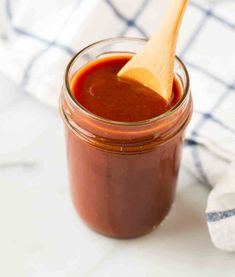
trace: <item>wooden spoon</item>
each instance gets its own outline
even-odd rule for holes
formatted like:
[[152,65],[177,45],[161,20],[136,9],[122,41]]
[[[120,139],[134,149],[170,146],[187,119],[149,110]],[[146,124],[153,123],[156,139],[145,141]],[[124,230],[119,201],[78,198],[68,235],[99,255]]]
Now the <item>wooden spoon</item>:
[[169,7],[159,28],[153,36],[145,45],[141,51],[134,56],[118,73],[119,77],[136,81],[153,90],[162,96],[166,101],[170,100],[172,94],[173,78],[173,72],[175,53],[177,39],[179,30],[186,7],[188,3],[188,0],[171,0]]

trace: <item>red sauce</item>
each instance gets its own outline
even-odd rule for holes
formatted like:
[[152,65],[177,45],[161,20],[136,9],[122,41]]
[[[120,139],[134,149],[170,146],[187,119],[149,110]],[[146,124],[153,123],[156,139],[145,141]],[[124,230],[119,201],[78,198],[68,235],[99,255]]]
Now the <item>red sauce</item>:
[[141,121],[153,118],[164,113],[177,103],[180,97],[180,91],[177,86],[177,82],[174,82],[172,98],[168,103],[158,94],[152,90],[136,82],[120,79],[117,75],[118,71],[126,64],[131,57],[129,56],[113,56],[111,57],[99,59],[87,65],[74,76],[72,83],[72,90],[77,101],[89,111],[104,118],[116,121],[129,122]]
[[163,113],[176,104],[181,95],[181,89],[178,80],[174,81],[172,99],[167,103],[156,93],[138,84],[121,80],[116,75],[120,68],[128,61],[129,57],[114,56],[109,58],[99,59],[78,70],[69,84],[73,92],[73,100],[66,90],[62,90],[61,101],[61,110],[65,125],[70,182],[73,202],[76,209],[87,224],[100,233],[110,236],[122,238],[134,237],[145,234],[162,221],[168,212],[173,202],[180,161],[184,135],[184,131],[189,121],[192,111],[192,104],[190,94],[178,108],[162,118],[141,124],[117,124],[94,117],[77,107],[75,99],[89,111],[104,118],[125,122],[149,119]]

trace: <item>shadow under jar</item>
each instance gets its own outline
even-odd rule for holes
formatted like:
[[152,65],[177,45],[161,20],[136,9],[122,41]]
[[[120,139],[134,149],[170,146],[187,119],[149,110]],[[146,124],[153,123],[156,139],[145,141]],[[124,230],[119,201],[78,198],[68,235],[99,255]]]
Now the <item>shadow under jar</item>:
[[60,101],[60,109],[65,125],[65,133],[67,144],[68,167],[70,180],[72,200],[78,213],[91,228],[102,234],[119,238],[129,238],[142,235],[150,231],[162,221],[169,211],[173,202],[180,162],[185,129],[189,122],[192,112],[192,103],[188,73],[183,63],[176,56],[175,61],[175,76],[182,90],[182,95],[178,103],[171,109],[165,113],[149,120],[128,123],[108,120],[91,113],[75,100],[71,88],[71,82],[74,75],[81,67],[93,60],[110,55],[129,54],[134,54],[143,47],[146,41],[141,39],[125,38],[114,38],[95,43],[80,51],[70,62],[66,71],[64,85],[62,89]]

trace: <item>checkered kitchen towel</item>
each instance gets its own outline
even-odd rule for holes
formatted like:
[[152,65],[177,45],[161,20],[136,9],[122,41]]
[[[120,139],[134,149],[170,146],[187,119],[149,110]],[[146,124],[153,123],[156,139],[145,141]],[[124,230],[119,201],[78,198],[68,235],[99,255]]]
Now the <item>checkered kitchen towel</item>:
[[[184,154],[183,165],[200,183],[213,189],[209,196],[206,213],[208,225],[212,240],[217,247],[230,251],[235,251],[235,163],[231,162],[235,160],[235,0],[191,0],[188,10],[183,23],[177,53],[186,63],[190,71],[194,100],[195,112],[188,131]],[[0,0],[0,70],[13,80],[23,85],[27,91],[46,103],[56,106],[65,67],[69,60],[78,50],[92,42],[109,37],[122,36],[149,37],[156,28],[166,0],[40,0]]]

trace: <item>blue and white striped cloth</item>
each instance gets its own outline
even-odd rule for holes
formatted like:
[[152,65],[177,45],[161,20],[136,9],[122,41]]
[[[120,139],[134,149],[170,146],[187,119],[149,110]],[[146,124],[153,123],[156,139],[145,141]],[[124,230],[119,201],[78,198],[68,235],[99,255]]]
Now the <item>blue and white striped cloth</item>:
[[[229,251],[235,251],[235,162],[235,108],[235,0],[191,0],[183,24],[179,40],[177,53],[184,61],[190,70],[192,91],[193,91],[195,112],[187,134],[183,162],[185,169],[196,178],[198,182],[213,189],[209,196],[206,214],[208,225],[212,240],[217,247]],[[133,1],[115,0],[1,0],[0,5],[0,70],[13,80],[23,85],[27,91],[45,103],[56,106],[65,67],[69,60],[78,50],[95,41],[109,37],[118,36],[150,37],[156,28],[167,0],[137,0]]]

